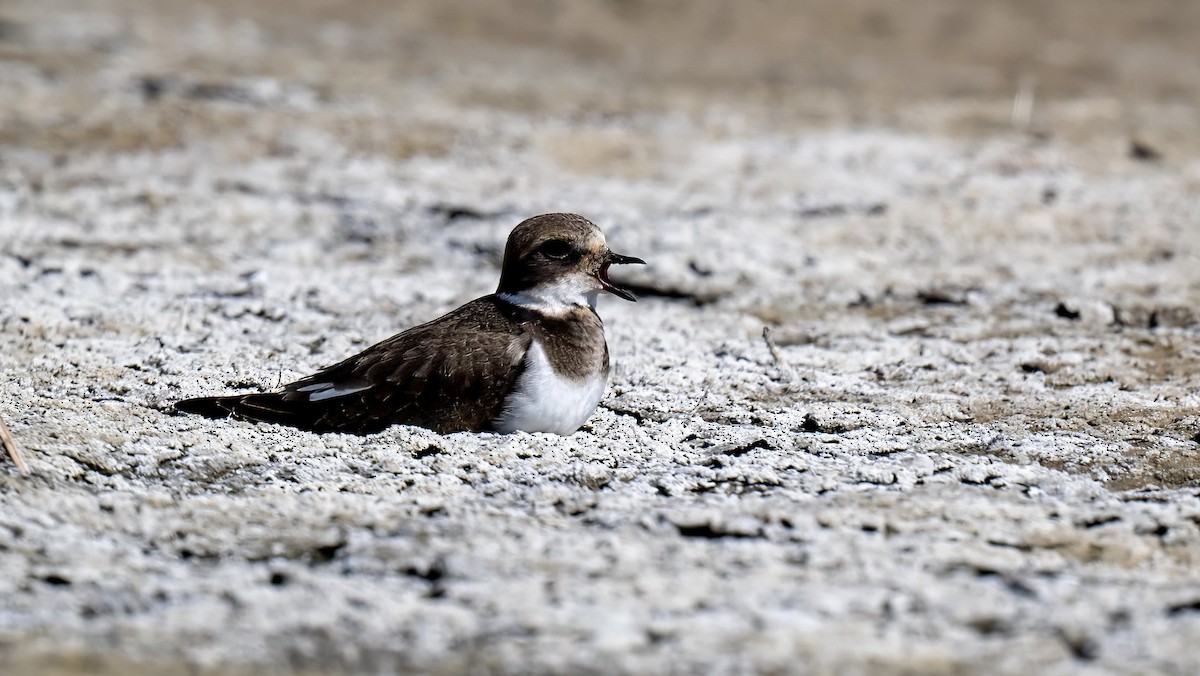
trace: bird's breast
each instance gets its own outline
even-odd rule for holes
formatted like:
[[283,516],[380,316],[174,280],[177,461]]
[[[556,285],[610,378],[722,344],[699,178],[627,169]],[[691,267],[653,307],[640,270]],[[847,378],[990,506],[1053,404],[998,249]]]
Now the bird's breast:
[[508,433],[517,431],[546,432],[569,435],[582,426],[595,410],[605,391],[608,377],[607,350],[604,363],[599,363],[582,377],[571,377],[563,374],[552,365],[545,349],[539,340],[533,339],[525,356],[524,369],[513,390],[505,399],[503,410],[492,426],[497,432]]

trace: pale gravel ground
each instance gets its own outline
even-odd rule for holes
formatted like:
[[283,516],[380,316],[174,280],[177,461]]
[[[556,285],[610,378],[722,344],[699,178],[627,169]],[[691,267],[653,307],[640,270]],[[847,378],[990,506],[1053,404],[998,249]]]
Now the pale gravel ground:
[[[32,477],[0,472],[0,664],[6,673],[267,672],[1195,673],[1200,668],[1200,159],[1188,146],[1166,146],[1167,159],[1140,163],[1127,157],[1128,129],[1107,125],[1112,103],[1083,96],[1045,105],[1042,135],[904,123],[809,124],[781,113],[772,99],[634,92],[592,115],[595,86],[620,79],[604,69],[554,58],[556,53],[446,40],[469,64],[447,68],[414,54],[395,63],[345,37],[345,26],[319,30],[324,50],[356,54],[347,66],[217,10],[164,9],[163,14],[124,20],[117,8],[85,14],[24,2],[1,8],[4,147],[0,154],[0,411],[29,458]],[[400,427],[364,439],[170,415],[170,403],[184,396],[273,387],[493,289],[504,236],[522,217],[551,210],[579,211],[601,224],[615,250],[642,256],[652,264],[625,278],[666,295],[602,305],[616,368],[609,394],[589,424],[574,436],[438,434]],[[913,104],[946,120],[1006,115],[1004,100]],[[1143,118],[1164,122],[1138,131],[1169,139],[1187,124],[1173,99]],[[531,72],[557,87],[562,99],[529,103]],[[163,38],[170,10],[192,17],[191,30]],[[761,338],[769,325],[782,362]],[[527,70],[491,66],[498,54]]]

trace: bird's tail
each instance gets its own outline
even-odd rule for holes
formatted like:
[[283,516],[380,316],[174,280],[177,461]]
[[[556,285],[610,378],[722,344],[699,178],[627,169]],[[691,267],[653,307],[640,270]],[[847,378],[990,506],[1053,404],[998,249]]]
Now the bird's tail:
[[177,412],[197,414],[212,418],[221,418],[228,417],[233,414],[235,406],[234,401],[241,397],[202,397],[183,400],[175,403],[174,407]]
[[286,393],[258,393],[254,394],[195,398],[183,400],[176,403],[174,407],[176,411],[197,414],[211,418],[223,418],[234,417],[257,421],[277,423],[302,428],[313,428],[316,421],[312,404],[306,401],[288,398]]

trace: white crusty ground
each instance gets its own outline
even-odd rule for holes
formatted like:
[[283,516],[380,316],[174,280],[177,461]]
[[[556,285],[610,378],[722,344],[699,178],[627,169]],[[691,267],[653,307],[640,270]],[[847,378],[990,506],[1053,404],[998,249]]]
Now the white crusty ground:
[[[420,78],[364,60],[361,88],[322,71],[321,55],[277,46],[250,24],[197,10],[186,30],[164,37],[162,18],[16,2],[8,19],[22,27],[0,67],[0,114],[9,131],[0,159],[0,413],[25,451],[32,476],[0,464],[0,669],[7,673],[293,673],[418,671],[528,673],[1195,673],[1200,667],[1200,310],[1200,160],[1186,153],[1150,163],[1127,159],[1123,136],[1075,142],[1003,130],[962,135],[872,127],[785,125],[756,102],[686,102],[679,110],[592,115],[549,104],[543,113],[494,92],[525,91],[482,66]],[[449,434],[400,427],[362,438],[171,415],[170,403],[186,396],[274,387],[493,289],[506,232],[526,215],[577,210],[600,224],[614,249],[649,261],[623,278],[677,296],[601,302],[615,364],[610,392],[585,428],[572,436]],[[542,74],[587,108],[593,73],[562,64]],[[1045,113],[1067,119],[1091,110],[1083,99]],[[159,98],[148,101],[140,78],[163,76]],[[272,59],[291,59],[292,76],[275,73]],[[779,360],[761,337],[769,325]]]

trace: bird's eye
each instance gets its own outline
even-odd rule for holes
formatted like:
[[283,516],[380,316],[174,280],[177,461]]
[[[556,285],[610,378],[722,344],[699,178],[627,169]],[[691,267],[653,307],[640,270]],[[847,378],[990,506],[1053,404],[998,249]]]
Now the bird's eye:
[[574,252],[571,246],[566,242],[562,240],[549,240],[538,246],[538,252],[549,259],[556,260],[567,260]]

